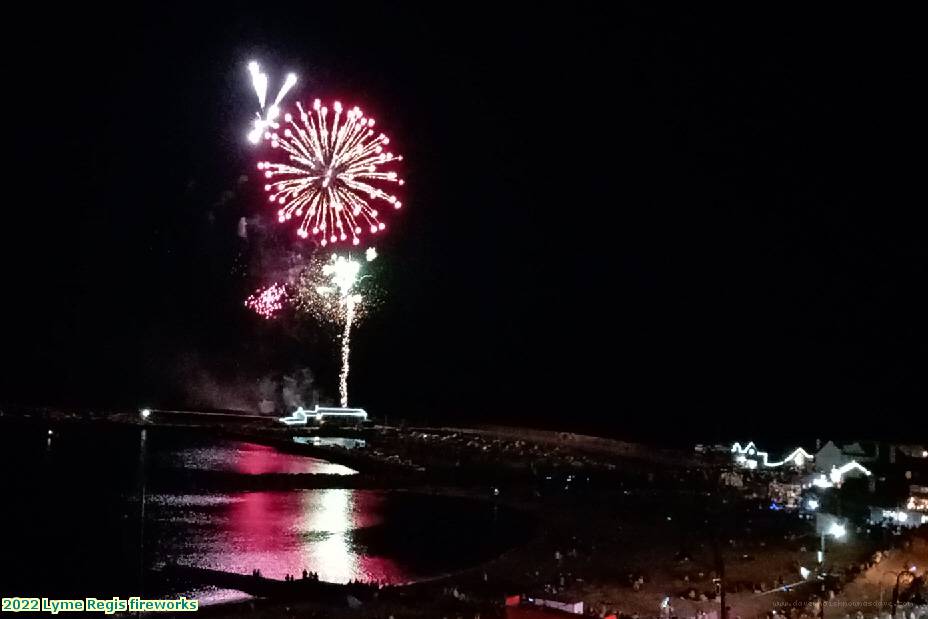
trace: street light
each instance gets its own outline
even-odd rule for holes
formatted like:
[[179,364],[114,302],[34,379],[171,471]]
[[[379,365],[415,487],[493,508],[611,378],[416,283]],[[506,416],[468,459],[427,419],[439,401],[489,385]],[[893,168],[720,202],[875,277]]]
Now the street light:
[[824,564],[825,544],[826,535],[830,535],[836,539],[843,539],[847,533],[846,527],[834,516],[830,514],[823,514],[819,512],[817,515],[817,528],[820,533],[821,545],[818,555],[819,573],[821,581],[821,605],[819,613],[819,617],[824,617],[825,599],[825,590],[826,584]]
[[[899,598],[899,592],[900,580],[903,575],[913,574],[917,571],[917,567],[913,565],[909,569],[900,571],[896,576],[896,581],[893,590],[891,615],[891,619],[895,619]],[[882,579],[881,581],[881,602],[882,600]],[[884,575],[888,573],[891,574],[891,572],[884,572]]]
[[821,545],[818,554],[818,562],[820,566],[824,563],[825,543],[826,535],[830,535],[836,539],[841,539],[845,537],[847,533],[846,526],[833,515],[819,513],[817,520],[817,528],[820,533]]

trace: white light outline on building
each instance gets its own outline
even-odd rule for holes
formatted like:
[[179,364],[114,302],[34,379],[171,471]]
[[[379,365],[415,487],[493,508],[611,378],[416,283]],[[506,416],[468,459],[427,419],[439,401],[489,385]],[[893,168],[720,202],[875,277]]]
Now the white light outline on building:
[[299,425],[307,425],[310,417],[318,423],[329,417],[348,417],[357,418],[363,420],[367,420],[367,414],[364,409],[352,408],[321,407],[317,405],[313,410],[307,410],[302,407],[298,407],[291,415],[278,418],[278,420],[288,426]]
[[833,466],[831,470],[827,476],[823,473],[812,480],[811,485],[825,489],[834,487],[843,482],[844,475],[854,469],[861,471],[864,475],[869,476],[873,475],[870,471],[856,461],[852,461],[840,467]]
[[[798,447],[791,452],[787,457],[778,462],[768,462],[769,454],[758,450],[754,442],[752,440],[743,447],[736,441],[731,448],[731,453],[736,453],[735,460],[740,463],[744,463],[747,459],[746,455],[755,455],[762,459],[763,467],[772,468],[778,467],[794,460],[797,466],[803,466],[806,460],[814,460],[814,456],[805,451],[802,447]],[[754,468],[749,465],[745,465],[750,468]]]
[[861,471],[867,476],[873,475],[870,471],[856,461],[851,461],[839,467],[833,467],[829,474],[829,478],[833,484],[842,483],[844,475],[854,469]]

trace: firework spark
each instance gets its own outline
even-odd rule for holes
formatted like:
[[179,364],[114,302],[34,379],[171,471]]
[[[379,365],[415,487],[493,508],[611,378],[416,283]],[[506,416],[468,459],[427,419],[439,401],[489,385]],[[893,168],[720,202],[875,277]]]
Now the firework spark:
[[297,308],[311,315],[319,321],[341,327],[341,369],[339,377],[340,402],[342,407],[348,407],[348,384],[351,330],[358,320],[364,316],[370,304],[370,295],[361,293],[360,284],[369,277],[361,275],[362,263],[353,259],[333,254],[328,260],[314,259],[302,275],[297,286],[296,299]]
[[257,290],[245,300],[245,306],[254,311],[259,315],[268,320],[274,318],[277,314],[283,308],[288,297],[286,286],[276,283],[270,286]]
[[367,232],[374,234],[386,228],[376,207],[379,201],[397,210],[403,205],[395,195],[383,189],[389,183],[404,184],[395,171],[383,171],[379,169],[403,158],[385,150],[390,141],[386,135],[374,131],[374,118],[366,118],[358,106],[345,111],[339,102],[333,103],[332,112],[317,99],[309,113],[297,102],[298,115],[284,114],[284,132],[268,131],[271,146],[285,152],[286,162],[259,162],[257,166],[268,180],[265,186],[270,201],[278,208],[277,215],[281,223],[296,217],[300,222],[297,232],[303,238],[313,235],[319,236],[321,245],[351,240],[354,245],[359,245],[361,235]]
[[[308,266],[299,273],[290,287],[292,294],[291,302],[297,311],[312,318],[317,323],[332,327],[340,328],[344,325],[346,308],[338,289],[333,283],[331,275],[326,272],[330,263],[337,257],[333,256],[314,256],[309,262]],[[366,274],[359,277],[353,288],[354,298],[354,308],[353,325],[365,318],[378,304],[381,291],[374,285],[372,276]]]
[[280,104],[285,96],[297,82],[297,76],[292,73],[288,74],[274,101],[270,106],[266,106],[268,79],[267,74],[261,71],[259,64],[252,60],[247,66],[252,79],[252,84],[259,101],[261,111],[257,112],[253,127],[248,136],[248,140],[253,144],[258,144],[263,136],[270,137],[269,130],[279,128],[277,121],[280,111]]

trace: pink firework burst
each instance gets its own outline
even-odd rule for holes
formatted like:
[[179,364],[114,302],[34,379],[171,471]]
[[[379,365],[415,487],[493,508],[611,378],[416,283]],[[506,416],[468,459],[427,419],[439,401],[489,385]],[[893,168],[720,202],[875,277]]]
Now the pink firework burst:
[[245,302],[245,306],[254,311],[259,315],[266,319],[271,319],[275,317],[279,311],[283,308],[288,297],[286,287],[281,284],[276,283],[265,288],[259,289],[249,296]]
[[316,99],[311,113],[297,103],[297,115],[285,114],[281,127],[265,134],[272,147],[283,154],[281,162],[263,161],[256,165],[267,181],[264,187],[281,223],[295,218],[300,223],[296,233],[304,239],[314,234],[322,245],[349,241],[358,246],[361,236],[368,233],[375,234],[386,229],[378,205],[395,211],[403,206],[395,194],[387,189],[392,185],[402,186],[404,182],[396,172],[388,169],[403,158],[386,150],[390,140],[385,134],[376,132],[374,119],[366,117],[358,107],[345,110],[338,101],[329,109]]

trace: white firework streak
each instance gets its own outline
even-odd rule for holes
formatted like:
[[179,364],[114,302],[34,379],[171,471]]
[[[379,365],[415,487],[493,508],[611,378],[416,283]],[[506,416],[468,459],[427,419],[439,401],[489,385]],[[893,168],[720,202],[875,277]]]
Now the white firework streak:
[[339,380],[340,406],[345,409],[348,405],[348,386],[350,343],[350,338],[351,328],[354,316],[354,309],[356,301],[355,295],[348,295],[345,299],[345,306],[346,308],[344,329],[342,337],[341,366]]
[[310,114],[298,102],[299,118],[286,113],[283,135],[275,131],[270,137],[272,147],[282,149],[288,156],[289,163],[258,162],[258,167],[269,181],[265,186],[270,201],[279,206],[278,219],[282,223],[296,216],[300,221],[298,236],[320,235],[320,245],[345,241],[350,237],[354,245],[359,244],[361,235],[367,231],[373,234],[386,229],[373,203],[380,200],[399,210],[403,204],[395,196],[378,186],[384,183],[404,184],[395,171],[379,171],[380,167],[403,159],[383,149],[390,141],[386,135],[373,132],[374,119],[365,117],[359,108],[355,107],[344,113],[340,102],[334,102],[334,115],[316,99]]
[[[328,262],[321,267],[321,274],[331,285],[317,286],[315,290],[321,300],[330,295],[337,295],[339,305],[344,308],[344,322],[341,340],[341,367],[339,375],[339,387],[340,403],[343,408],[348,406],[348,384],[351,330],[355,317],[356,307],[363,302],[363,297],[355,291],[355,286],[365,277],[359,277],[362,264],[348,257],[337,256],[333,254]],[[323,312],[330,316],[329,312],[317,306],[314,310]]]
[[253,144],[258,144],[263,136],[270,137],[269,130],[276,129],[280,126],[276,121],[279,114],[279,105],[285,96],[297,82],[297,76],[292,73],[288,74],[274,101],[270,106],[266,106],[267,89],[269,81],[267,74],[261,71],[260,66],[255,60],[248,63],[248,69],[252,79],[252,84],[259,102],[261,112],[256,112],[252,130],[248,135],[248,140]]

